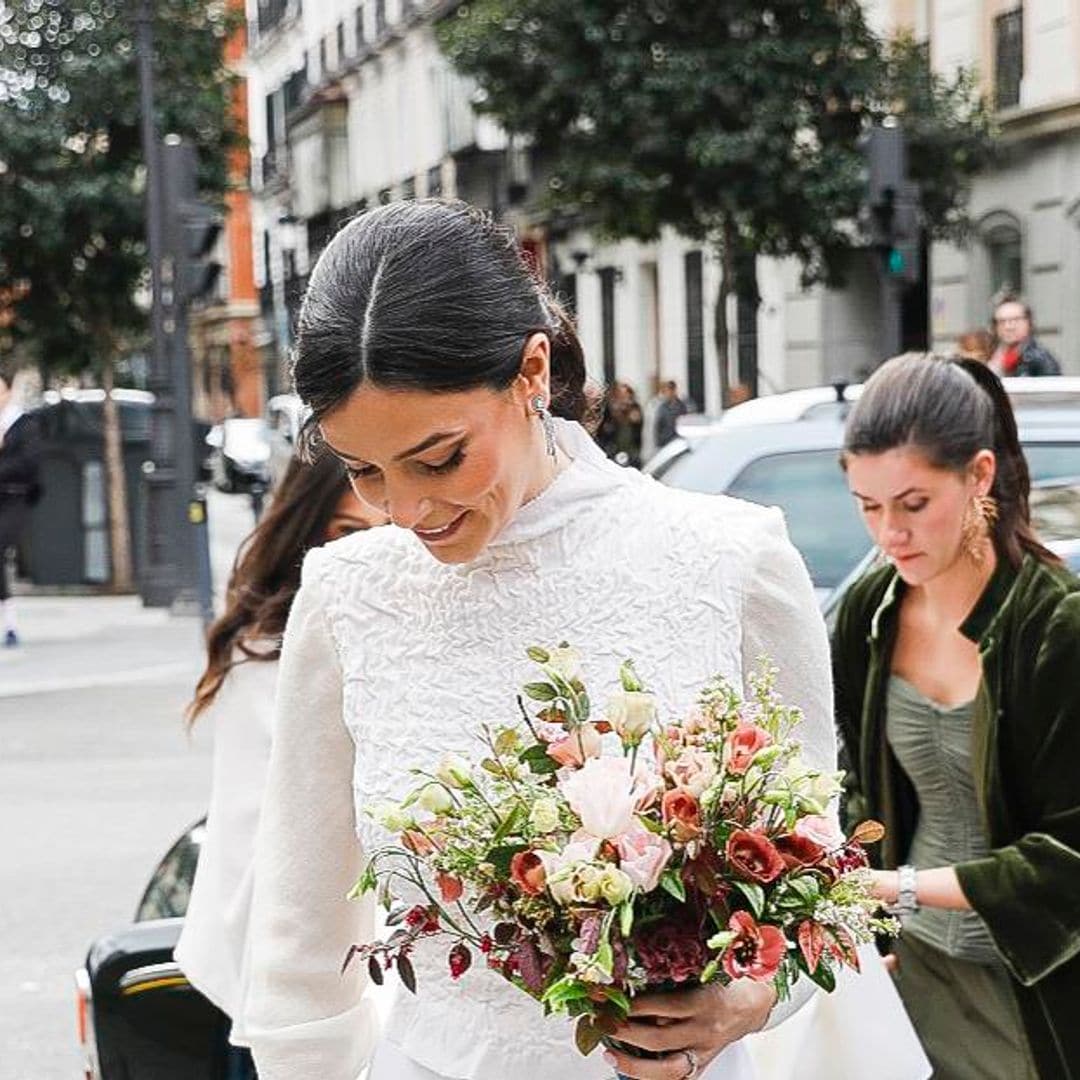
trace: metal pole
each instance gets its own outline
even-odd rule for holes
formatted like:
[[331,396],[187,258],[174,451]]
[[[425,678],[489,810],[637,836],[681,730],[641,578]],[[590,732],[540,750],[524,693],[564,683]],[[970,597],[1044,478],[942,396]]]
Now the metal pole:
[[146,484],[146,544],[139,586],[146,606],[169,606],[177,589],[177,574],[174,555],[176,534],[175,421],[171,396],[170,345],[167,324],[166,276],[164,262],[165,209],[161,151],[156,125],[154,78],[154,24],[151,0],[138,0],[135,18],[140,95],[142,148],[146,171],[146,234],[151,273],[151,327],[152,343],[148,384],[155,396],[151,414],[151,458],[142,466]]

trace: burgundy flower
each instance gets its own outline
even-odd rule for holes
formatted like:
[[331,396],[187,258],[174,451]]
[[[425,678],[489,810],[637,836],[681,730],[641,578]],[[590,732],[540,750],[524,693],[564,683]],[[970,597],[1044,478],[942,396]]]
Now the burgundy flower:
[[451,977],[456,980],[462,976],[469,968],[473,960],[470,950],[463,943],[459,942],[452,947],[448,956],[448,960]]
[[734,830],[729,837],[726,848],[726,857],[732,869],[740,876],[747,880],[763,884],[768,884],[777,878],[786,868],[784,859],[769,839],[762,832],[746,830]]
[[697,978],[709,961],[709,955],[703,941],[701,928],[697,920],[683,919],[667,920],[640,928],[634,935],[633,942],[637,955],[651,985],[660,985],[668,982],[680,983]]
[[825,856],[824,848],[807,838],[793,833],[778,837],[773,843],[788,869],[796,869],[815,865]]
[[732,979],[745,977],[758,981],[767,981],[773,978],[786,953],[786,940],[781,930],[773,926],[758,924],[749,912],[739,910],[729,919],[728,929],[737,935],[724,953],[722,964],[725,971]]

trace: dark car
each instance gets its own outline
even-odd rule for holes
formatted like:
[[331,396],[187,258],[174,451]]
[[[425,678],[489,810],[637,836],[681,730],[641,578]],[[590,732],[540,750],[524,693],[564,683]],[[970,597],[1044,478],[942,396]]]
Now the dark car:
[[181,932],[205,827],[199,821],[176,842],[158,865],[139,903],[132,924],[96,940],[89,949],[84,967],[77,972],[78,1032],[83,1051],[85,1080],[228,1080],[228,1017],[194,989],[174,962],[173,951]]

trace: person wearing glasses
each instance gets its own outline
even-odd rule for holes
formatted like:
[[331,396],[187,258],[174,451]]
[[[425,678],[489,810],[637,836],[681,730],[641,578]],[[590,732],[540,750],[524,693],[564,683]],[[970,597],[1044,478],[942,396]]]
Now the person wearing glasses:
[[1033,329],[1033,317],[1030,305],[1017,296],[1007,295],[995,306],[993,314],[993,330],[996,344],[990,360],[990,368],[1001,377],[1028,377],[1061,375],[1061,367],[1055,356],[1035,339]]

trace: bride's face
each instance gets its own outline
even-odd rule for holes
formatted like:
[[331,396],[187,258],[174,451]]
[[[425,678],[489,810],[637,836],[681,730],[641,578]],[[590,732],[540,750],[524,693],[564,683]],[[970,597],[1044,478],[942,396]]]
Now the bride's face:
[[[485,388],[449,393],[386,389],[362,384],[342,405],[325,416],[320,424],[325,442],[344,462],[358,497],[373,507],[385,511],[395,525],[412,530],[435,558],[444,563],[463,563],[475,558],[543,484],[546,464],[542,433],[529,404],[535,381],[523,373],[507,391],[495,391]],[[539,386],[546,387],[546,363]]]

